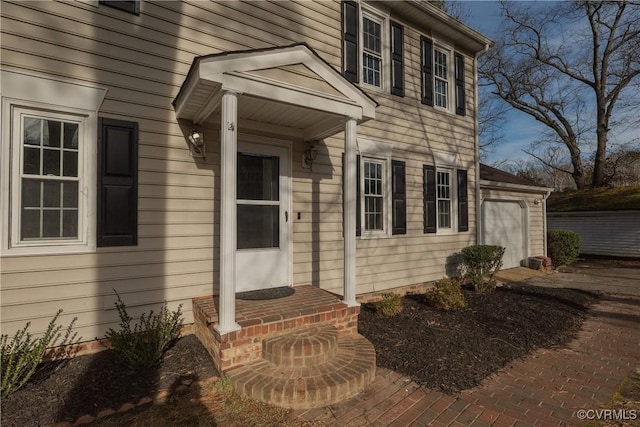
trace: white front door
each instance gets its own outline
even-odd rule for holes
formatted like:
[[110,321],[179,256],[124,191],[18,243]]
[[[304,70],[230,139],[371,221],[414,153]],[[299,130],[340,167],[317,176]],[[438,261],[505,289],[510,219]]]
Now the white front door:
[[276,287],[289,285],[290,227],[290,190],[289,151],[288,147],[239,142],[237,162],[237,241],[236,264],[236,292]]

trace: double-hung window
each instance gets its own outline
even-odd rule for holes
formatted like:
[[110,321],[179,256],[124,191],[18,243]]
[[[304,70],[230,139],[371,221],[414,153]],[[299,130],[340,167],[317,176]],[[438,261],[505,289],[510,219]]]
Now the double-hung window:
[[436,173],[437,203],[437,207],[438,229],[452,229],[452,202],[453,200],[452,193],[451,170],[447,169],[437,169]]
[[19,242],[62,240],[63,241],[77,241],[80,236],[80,213],[83,208],[79,202],[79,189],[85,185],[80,162],[85,148],[79,145],[79,141],[83,139],[83,117],[16,109],[14,113],[14,148],[19,150],[19,178],[15,184],[19,189],[15,192],[19,201],[14,217],[17,222]]
[[405,234],[407,233],[406,210],[406,191],[405,162],[391,158],[393,144],[387,141],[375,140],[365,137],[359,137],[358,142],[359,150],[361,154],[357,156],[356,171],[357,178],[356,193],[356,235],[373,238]]
[[344,0],[342,4],[342,67],[345,78],[354,83],[360,83],[370,89],[388,91],[393,95],[404,96],[404,27],[400,23],[392,21],[388,13],[374,8],[370,5],[354,1]]
[[449,73],[448,58],[449,56],[447,52],[436,47],[435,46],[433,54],[434,96],[434,105],[448,110],[449,88]]
[[452,49],[423,36],[421,36],[421,72],[422,96],[421,103],[453,113],[454,108],[457,115],[466,116],[465,77],[465,58],[459,53],[454,53]]
[[35,255],[95,251],[97,246],[129,246],[137,244],[137,165],[138,123],[98,117],[98,110],[106,94],[106,89],[80,84],[73,81],[52,79],[48,76],[27,74],[20,70],[2,69],[0,75],[3,83],[1,100],[0,181],[0,250],[3,255]]
[[383,37],[382,31],[383,27],[382,21],[373,17],[374,16],[364,14],[362,20],[362,38],[363,42],[362,57],[362,81],[367,84],[378,87],[382,87],[382,75],[383,53],[382,45]]
[[423,165],[423,188],[424,214],[423,219],[424,233],[442,233],[465,232],[469,230],[468,209],[469,202],[468,193],[467,171],[463,169],[456,169],[454,165],[458,164],[457,156],[433,152],[436,159],[436,165]]
[[370,159],[364,159],[363,164],[364,173],[363,179],[364,225],[365,231],[385,231],[385,226],[384,222],[385,214],[385,197],[387,197],[385,189],[385,182],[386,184],[384,162]]

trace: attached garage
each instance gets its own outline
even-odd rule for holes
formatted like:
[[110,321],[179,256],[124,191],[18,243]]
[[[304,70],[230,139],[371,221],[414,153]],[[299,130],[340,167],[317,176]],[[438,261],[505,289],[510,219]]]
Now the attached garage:
[[483,244],[498,245],[506,248],[503,260],[503,269],[512,268],[523,265],[528,257],[537,256],[546,256],[546,199],[553,189],[542,187],[527,179],[481,164],[480,169],[480,217],[478,241]]
[[526,206],[522,206],[519,201],[505,200],[483,200],[481,208],[482,216],[482,243],[501,246],[506,249],[503,259],[503,268],[511,268],[519,266],[522,260],[526,258],[527,251],[525,244],[527,240],[527,231],[525,215],[526,211]]

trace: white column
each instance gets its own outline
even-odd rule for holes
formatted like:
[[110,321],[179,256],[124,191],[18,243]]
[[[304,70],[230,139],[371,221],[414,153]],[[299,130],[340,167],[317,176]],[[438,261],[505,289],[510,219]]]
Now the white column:
[[237,236],[236,197],[237,149],[237,92],[226,91],[222,96],[221,107],[221,172],[220,201],[221,205],[220,214],[220,264],[219,305],[218,309],[219,315],[219,322],[215,327],[220,335],[241,329],[235,321],[235,291],[236,269],[235,261]]
[[350,117],[345,124],[345,152],[343,190],[344,197],[343,216],[344,240],[344,293],[343,302],[350,306],[357,306],[360,304],[356,300],[356,202],[357,204],[356,196],[357,174],[356,163],[357,159],[356,152],[356,119]]

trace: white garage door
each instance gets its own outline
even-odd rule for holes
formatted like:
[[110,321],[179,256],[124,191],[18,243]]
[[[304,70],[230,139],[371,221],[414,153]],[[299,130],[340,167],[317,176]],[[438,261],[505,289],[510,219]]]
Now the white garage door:
[[521,266],[520,263],[525,257],[525,235],[523,210],[519,203],[514,201],[484,201],[482,208],[482,224],[483,244],[498,245],[506,248],[505,254],[503,258],[503,269]]

